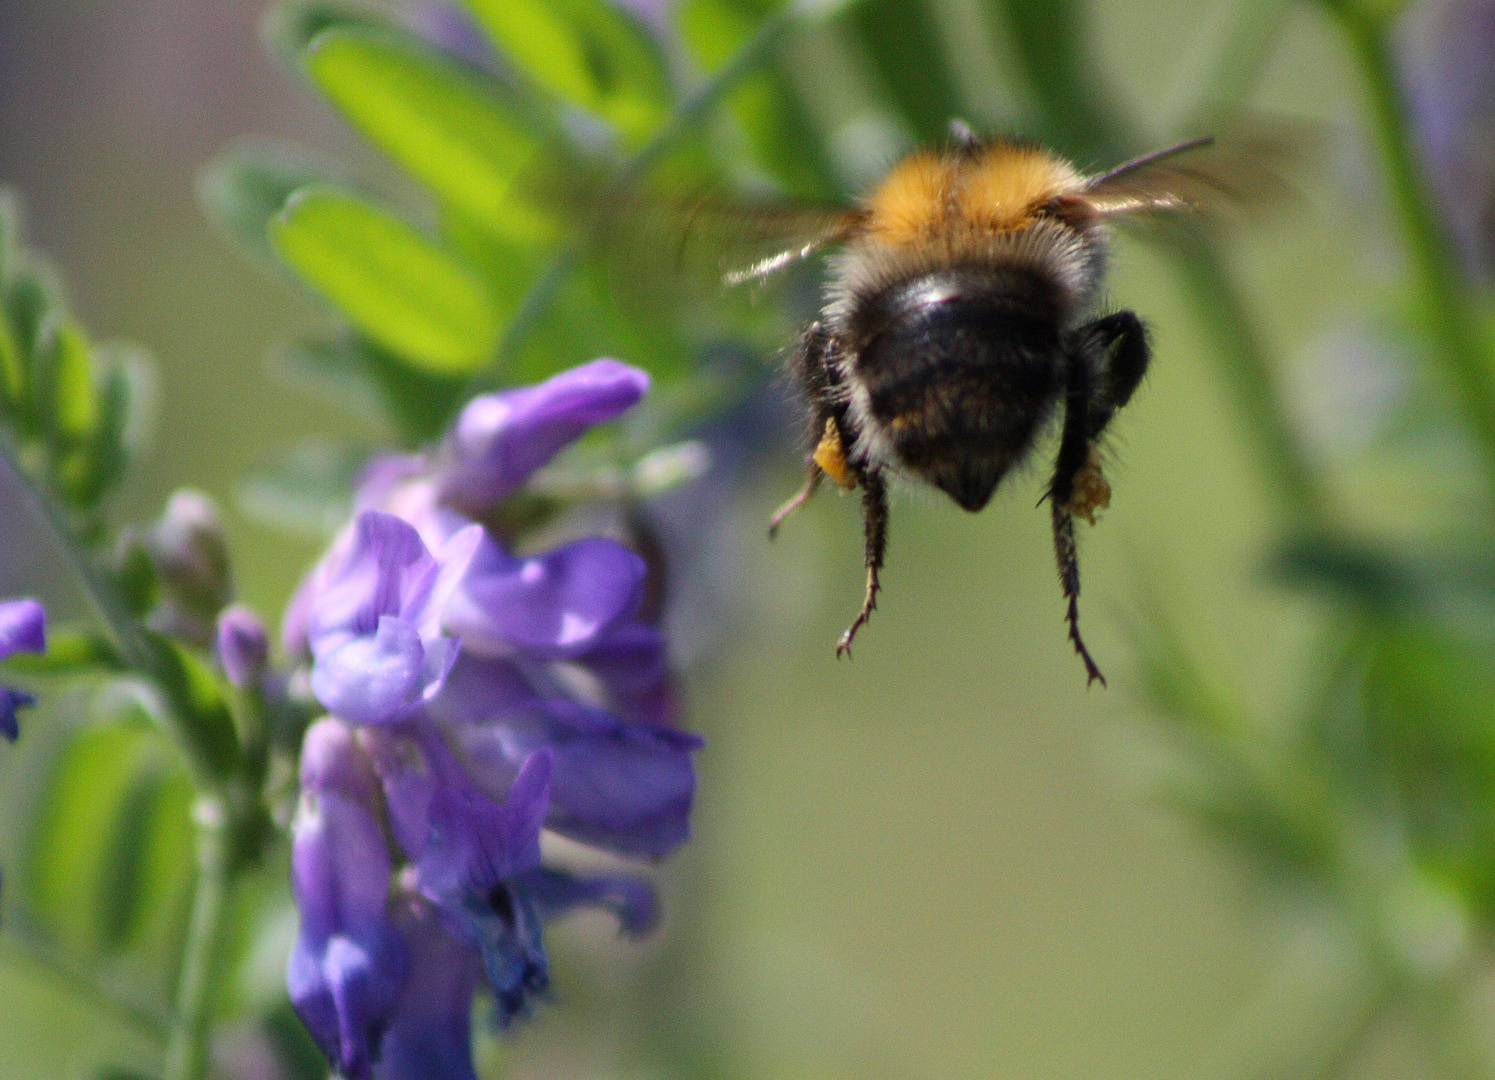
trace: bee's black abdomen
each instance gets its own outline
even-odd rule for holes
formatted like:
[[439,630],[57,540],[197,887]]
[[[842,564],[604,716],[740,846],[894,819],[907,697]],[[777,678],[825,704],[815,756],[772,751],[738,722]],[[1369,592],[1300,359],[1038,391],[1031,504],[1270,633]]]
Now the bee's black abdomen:
[[1064,365],[1052,288],[1034,274],[979,269],[955,269],[924,275],[888,288],[861,311],[854,327],[863,342],[856,355],[854,375],[866,392],[871,421],[883,435],[904,466],[948,493],[963,509],[981,510],[1008,469],[1026,453],[1062,393]]

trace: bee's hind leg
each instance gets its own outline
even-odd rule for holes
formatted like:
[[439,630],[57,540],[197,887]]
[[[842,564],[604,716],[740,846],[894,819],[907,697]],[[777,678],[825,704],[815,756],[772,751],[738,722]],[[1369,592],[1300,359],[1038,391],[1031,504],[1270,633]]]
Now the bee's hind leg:
[[889,514],[885,481],[879,473],[869,470],[861,479],[863,491],[863,508],[865,532],[865,563],[867,575],[863,605],[858,615],[841,637],[836,650],[838,658],[849,654],[851,644],[858,630],[867,622],[876,606],[876,601],[880,588],[879,575],[886,549]]
[[1099,503],[1097,491],[1086,490],[1097,482],[1104,484],[1095,465],[1091,423],[1093,376],[1090,355],[1078,350],[1071,355],[1063,435],[1049,492],[1056,559],[1062,587],[1067,603],[1066,618],[1071,642],[1086,667],[1088,684],[1098,680],[1105,687],[1106,681],[1089,652],[1078,627],[1080,580],[1074,521],[1076,512],[1091,513]]
[[769,538],[773,539],[784,520],[806,503],[815,494],[826,474],[822,468],[812,460],[809,465],[807,478],[802,488],[790,499],[779,507],[770,520],[768,531]]

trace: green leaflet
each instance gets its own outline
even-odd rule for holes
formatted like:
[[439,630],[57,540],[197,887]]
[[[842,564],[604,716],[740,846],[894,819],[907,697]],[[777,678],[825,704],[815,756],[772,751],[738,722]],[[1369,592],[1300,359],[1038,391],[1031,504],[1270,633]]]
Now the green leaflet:
[[158,734],[141,723],[124,720],[79,730],[69,742],[55,766],[32,838],[28,880],[30,907],[72,950],[110,950],[171,940],[179,929],[180,901],[191,880],[190,784]]
[[558,224],[516,195],[512,181],[534,154],[539,143],[504,108],[502,100],[471,73],[401,34],[337,28],[319,35],[307,49],[305,64],[309,75],[356,127],[440,197],[498,236],[530,248],[555,241]]
[[662,55],[652,38],[629,16],[604,0],[466,0],[467,5],[507,56],[539,86],[567,102],[587,110],[611,123],[630,145],[639,145],[659,128],[671,111],[672,95]]
[[370,338],[396,352],[413,365],[431,373],[460,374],[476,372],[496,349],[503,318],[485,282],[471,269],[392,214],[350,194],[327,187],[313,187],[297,192],[270,226],[273,248],[310,284],[340,308]]

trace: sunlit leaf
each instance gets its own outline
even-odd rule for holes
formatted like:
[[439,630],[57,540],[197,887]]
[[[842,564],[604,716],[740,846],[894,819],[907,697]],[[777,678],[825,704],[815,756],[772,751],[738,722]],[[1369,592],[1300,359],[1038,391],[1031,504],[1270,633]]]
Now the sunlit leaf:
[[570,103],[592,112],[611,123],[632,143],[639,144],[661,125],[670,112],[672,95],[663,58],[657,44],[634,19],[606,0],[466,0],[468,6],[508,57],[540,86]]
[[[782,184],[787,192],[803,198],[823,200],[835,192],[822,148],[780,67],[770,64],[744,79],[726,98],[729,111],[744,134],[754,165]],[[730,0],[686,0],[676,10],[681,35],[700,67],[707,73],[717,72],[750,37],[757,26],[757,19]]]
[[261,29],[261,36],[270,52],[290,70],[298,70],[310,42],[321,33],[336,28],[357,28],[377,31],[390,29],[390,24],[367,8],[333,0],[289,0],[270,7],[264,18]]
[[354,196],[328,188],[310,188],[296,193],[270,228],[275,250],[305,279],[339,307],[367,335],[426,371],[458,374],[474,372],[493,354],[501,327],[501,316],[483,280],[468,267],[392,214]]
[[257,143],[241,146],[214,159],[199,172],[196,184],[198,197],[209,218],[225,234],[268,265],[281,267],[270,245],[269,223],[282,211],[291,194],[298,189],[335,180],[335,170],[301,150],[269,143]]
[[556,224],[514,194],[512,181],[534,152],[538,142],[507,112],[501,99],[472,72],[407,37],[339,29],[320,34],[307,51],[306,66],[311,77],[360,130],[442,198],[496,234],[520,244],[534,246],[556,239]]
[[191,787],[156,733],[138,722],[118,721],[80,729],[58,759],[32,840],[28,879],[29,906],[37,916],[75,950],[115,949],[139,942],[161,943],[174,935],[180,920],[182,895],[190,884],[191,835],[188,817]]

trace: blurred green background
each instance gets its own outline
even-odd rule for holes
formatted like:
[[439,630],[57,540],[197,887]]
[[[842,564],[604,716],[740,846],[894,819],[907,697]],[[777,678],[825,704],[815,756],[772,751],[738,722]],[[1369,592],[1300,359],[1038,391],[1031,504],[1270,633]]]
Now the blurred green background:
[[[1126,626],[1156,596],[1210,676],[1267,715],[1307,693],[1299,658],[1324,621],[1308,600],[1274,586],[1263,567],[1282,522],[1209,330],[1185,299],[1176,264],[1143,243],[1120,241],[1110,294],[1149,322],[1157,351],[1150,379],[1113,426],[1113,508],[1081,537],[1088,638],[1112,685],[1089,690],[1065,638],[1038,472],[1014,478],[979,517],[917,491],[897,499],[884,598],[851,663],[837,663],[831,647],[861,595],[860,526],[855,500],[823,496],[768,545],[766,515],[798,484],[799,462],[782,434],[764,433],[780,450],[736,489],[711,529],[710,557],[736,601],[686,675],[690,724],[705,735],[694,842],[664,870],[669,913],[664,935],[646,947],[613,943],[600,921],[565,924],[554,933],[559,999],[509,1044],[487,1048],[491,1074],[523,1077],[1074,1078],[1260,1076],[1336,1040],[1356,990],[1343,940],[1312,911],[1269,897],[1228,853],[1141,796],[1152,746]],[[148,519],[177,486],[205,489],[226,508],[242,597],[275,613],[321,544],[258,524],[236,509],[236,484],[275,447],[312,432],[372,441],[379,433],[266,376],[266,349],[320,318],[314,305],[252,267],[209,229],[192,193],[195,171],[241,134],[289,139],[339,160],[371,187],[405,196],[409,188],[317,98],[273,67],[255,44],[261,0],[109,0],[80,5],[0,1],[0,179],[25,195],[32,239],[70,280],[75,309],[96,334],[145,343],[159,359],[160,422],[151,453],[123,491],[120,517]],[[1289,421],[1328,478],[1333,511],[1369,534],[1405,539],[1440,535],[1475,496],[1457,452],[1429,471],[1365,453],[1404,392],[1407,347],[1385,324],[1384,309],[1404,270],[1369,141],[1361,88],[1339,31],[1319,8],[1213,2],[1102,0],[1082,7],[1109,99],[1153,141],[1166,139],[1215,73],[1222,42],[1243,19],[1284,20],[1249,100],[1253,108],[1325,121],[1331,137],[1301,204],[1277,219],[1229,232],[1223,250],[1291,404]],[[853,14],[794,37],[783,53],[817,140],[850,190],[918,136],[907,117],[940,125],[951,110],[988,129],[1024,115],[1030,101],[1004,20],[981,0],[867,0]],[[85,996],[11,950],[0,967],[0,1077],[88,1077],[99,1061],[150,1063],[146,1038],[103,1017]],[[81,611],[22,505],[0,500],[0,596],[28,590]],[[1420,1077],[1427,1064],[1395,1023],[1354,1049],[1353,1076]],[[893,66],[912,25],[942,64]],[[235,1057],[231,1031],[220,1051],[247,1077],[274,1077]]]

